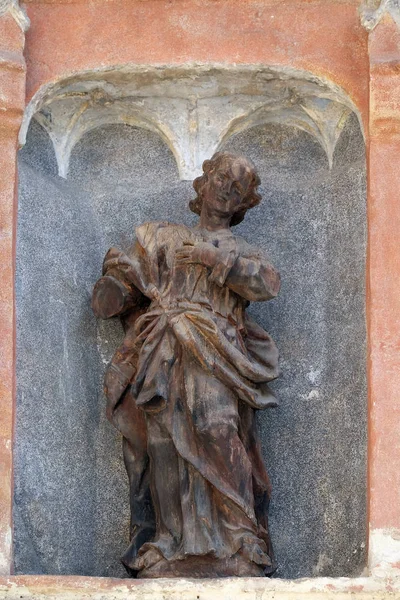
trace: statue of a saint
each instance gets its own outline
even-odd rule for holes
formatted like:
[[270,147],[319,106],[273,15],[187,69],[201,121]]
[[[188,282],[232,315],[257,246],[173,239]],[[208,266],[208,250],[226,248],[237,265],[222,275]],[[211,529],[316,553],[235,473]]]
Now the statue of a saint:
[[136,242],[126,254],[112,247],[105,257],[102,276],[93,290],[94,313],[102,319],[120,315],[125,329],[125,338],[107,370],[105,382],[109,418],[122,434],[124,457],[130,483],[131,517],[131,543],[122,560],[130,573],[142,577],[210,577],[271,575],[276,568],[268,530],[268,510],[270,484],[262,458],[255,420],[255,410],[276,406],[276,400],[267,383],[278,376],[278,353],[272,338],[245,313],[251,301],[266,301],[276,296],[280,286],[279,275],[261,251],[232,233],[231,227],[242,221],[248,209],[258,204],[262,197],[256,192],[260,181],[253,164],[244,157],[222,152],[203,162],[203,175],[193,182],[198,197],[190,203],[190,209],[201,216],[194,228],[166,222],[146,223],[136,229]]

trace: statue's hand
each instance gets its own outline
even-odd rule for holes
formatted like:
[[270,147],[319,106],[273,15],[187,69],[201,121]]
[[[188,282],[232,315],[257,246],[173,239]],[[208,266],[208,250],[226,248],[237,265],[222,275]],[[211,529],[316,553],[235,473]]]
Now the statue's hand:
[[212,269],[221,259],[221,251],[212,244],[204,242],[194,245],[190,242],[184,242],[183,247],[178,248],[176,252],[176,262],[178,265],[191,264],[201,264]]

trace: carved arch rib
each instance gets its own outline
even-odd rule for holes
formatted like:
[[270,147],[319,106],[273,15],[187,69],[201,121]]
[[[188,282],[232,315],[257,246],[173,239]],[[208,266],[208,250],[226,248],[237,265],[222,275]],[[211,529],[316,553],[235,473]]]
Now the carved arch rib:
[[219,66],[193,66],[189,67],[125,67],[81,73],[51,84],[38,92],[27,107],[20,135],[20,144],[24,144],[30,120],[36,118],[50,135],[57,159],[59,176],[67,177],[71,152],[82,136],[93,128],[110,123],[124,123],[148,129],[159,134],[174,154],[181,179],[192,179],[200,173],[202,162],[216,151],[232,135],[253,126],[273,122],[297,127],[311,134],[323,147],[331,169],[336,145],[348,116],[354,111],[362,124],[358,111],[346,94],[334,84],[322,81],[309,73],[258,66],[225,67]]

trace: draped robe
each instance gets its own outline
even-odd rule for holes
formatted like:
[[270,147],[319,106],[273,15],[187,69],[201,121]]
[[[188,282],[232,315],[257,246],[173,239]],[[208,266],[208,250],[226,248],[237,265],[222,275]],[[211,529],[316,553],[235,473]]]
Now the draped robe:
[[[112,247],[104,260],[103,275],[117,281],[124,299],[118,312],[125,320],[125,339],[115,355],[104,379],[109,417],[124,436],[125,460],[131,484],[132,542],[122,560],[129,570],[158,575],[150,557],[158,556],[161,565],[175,565],[175,571],[189,559],[199,561],[205,574],[270,574],[276,569],[268,529],[269,479],[263,462],[255,421],[255,411],[278,404],[267,383],[278,376],[278,353],[272,338],[245,313],[249,302],[269,300],[279,292],[279,275],[262,253],[228,230],[214,232],[168,223],[143,224],[136,231],[136,243],[127,254],[130,260],[128,267],[123,260],[125,254]],[[184,244],[194,244],[206,241],[219,247],[221,259],[212,270],[201,264],[176,264],[174,252]],[[231,564],[237,558],[252,565],[247,571]],[[95,288],[98,303],[102,303],[101,292]]]

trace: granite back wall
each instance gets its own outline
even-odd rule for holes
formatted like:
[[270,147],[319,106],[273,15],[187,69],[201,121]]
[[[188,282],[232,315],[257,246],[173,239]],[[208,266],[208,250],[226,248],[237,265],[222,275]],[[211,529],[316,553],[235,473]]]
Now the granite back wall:
[[[102,379],[105,366],[122,336],[118,321],[96,321],[90,309],[91,290],[100,273],[103,256],[110,245],[129,246],[135,226],[147,220],[167,220],[194,224],[197,218],[186,209],[193,194],[190,182],[179,182],[174,156],[156,134],[123,125],[107,125],[86,134],[73,152],[68,180],[59,179],[50,140],[38,124],[32,123],[25,148],[20,152],[17,263],[17,404],[15,458],[15,572],[109,576],[126,576],[117,559],[127,544],[129,515],[127,483],[122,458],[120,436],[105,419]],[[304,132],[276,125],[253,128],[230,139],[225,148],[246,154],[256,163],[262,180],[263,203],[251,211],[236,232],[266,250],[282,274],[282,291],[276,300],[249,308],[253,315],[274,337],[281,351],[282,376],[274,386],[281,402],[280,408],[259,415],[265,457],[274,488],[271,509],[271,529],[281,577],[357,575],[365,565],[366,515],[366,418],[365,245],[366,239],[364,143],[356,119],[349,120],[338,144],[332,172],[320,146]]]

